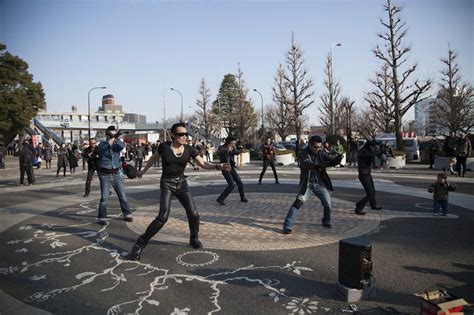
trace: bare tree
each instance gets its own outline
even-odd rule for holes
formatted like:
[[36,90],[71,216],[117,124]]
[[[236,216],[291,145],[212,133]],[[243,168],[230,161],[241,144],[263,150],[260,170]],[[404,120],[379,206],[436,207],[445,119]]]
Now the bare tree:
[[352,137],[352,127],[353,123],[356,119],[355,113],[353,109],[353,107],[355,103],[355,101],[351,101],[348,97],[343,97],[341,100],[341,107],[344,112],[340,114],[342,115],[340,116],[344,116],[344,120],[346,124],[346,130],[347,140],[351,139]]
[[280,64],[274,77],[274,85],[272,88],[272,96],[274,105],[266,108],[266,119],[269,123],[271,129],[274,129],[277,134],[285,141],[287,136],[292,132],[292,122],[289,118],[291,115],[291,110],[288,104],[287,98],[289,89],[287,83],[284,78],[285,73],[282,64]]
[[417,68],[417,63],[403,70],[401,66],[406,63],[411,47],[403,45],[403,42],[407,34],[406,24],[400,20],[401,7],[392,5],[391,0],[386,0],[386,4],[383,9],[387,12],[387,20],[379,19],[384,28],[384,32],[376,34],[384,43],[383,48],[378,45],[372,50],[376,57],[389,65],[392,72],[390,76],[393,86],[393,94],[385,94],[393,105],[394,109],[394,126],[397,142],[397,149],[403,152],[402,129],[402,118],[413,105],[425,98],[423,96],[430,87],[432,81],[428,80],[422,83],[416,78],[410,85],[408,80]]
[[284,78],[286,80],[289,90],[288,99],[288,104],[291,110],[292,114],[290,118],[293,122],[296,130],[297,142],[301,139],[301,129],[302,123],[301,116],[304,110],[314,103],[313,96],[315,91],[312,91],[313,83],[312,79],[308,77],[308,71],[304,66],[303,51],[297,46],[293,32],[292,36],[291,47],[286,54],[286,66],[289,73],[285,73]]
[[376,131],[377,131],[377,127],[374,122],[375,117],[374,116],[374,112],[369,107],[368,109],[358,110],[355,111],[355,118],[352,124],[354,130],[364,138],[367,139],[375,139]]
[[435,116],[434,121],[439,129],[447,129],[455,132],[459,130],[467,132],[470,128],[474,126],[474,94],[473,87],[461,82],[461,77],[459,73],[459,65],[456,63],[457,53],[449,48],[447,58],[441,60],[445,67],[441,72],[443,76],[441,80],[440,87],[436,101],[433,103]]
[[215,127],[213,123],[215,119],[211,109],[211,97],[210,90],[207,86],[206,82],[203,77],[200,84],[199,95],[196,102],[198,109],[195,114],[196,121],[204,136],[207,141],[212,135],[216,133],[217,129]]
[[394,120],[395,112],[393,104],[388,96],[393,96],[394,92],[392,81],[389,72],[389,65],[384,62],[381,71],[375,73],[375,78],[368,80],[373,85],[373,89],[367,92],[364,98],[369,105],[369,107],[373,110],[374,118],[374,122],[379,130],[388,133],[394,132],[395,127],[394,124]]
[[[333,79],[331,73],[331,60],[329,54],[326,61],[326,66],[324,72],[326,76],[324,82],[327,92],[321,95],[320,97],[322,105],[319,109],[321,114],[320,119],[321,124],[326,127],[326,129],[332,133],[332,130],[334,130],[336,134],[340,134],[341,129],[343,129],[346,122],[344,113],[345,109],[342,105],[340,82],[331,82]],[[332,96],[332,103],[331,100],[331,94]]]

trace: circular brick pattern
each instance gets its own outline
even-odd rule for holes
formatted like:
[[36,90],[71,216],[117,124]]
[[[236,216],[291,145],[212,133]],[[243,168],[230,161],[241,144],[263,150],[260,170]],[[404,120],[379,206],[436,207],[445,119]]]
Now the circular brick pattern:
[[[248,203],[240,202],[239,194],[231,194],[226,200],[226,206],[220,206],[216,201],[218,195],[209,195],[193,197],[201,217],[200,237],[205,249],[242,250],[250,251],[257,250],[274,250],[304,248],[337,242],[341,239],[365,234],[377,228],[380,222],[380,216],[376,213],[370,211],[364,216],[355,215],[353,203],[334,198],[332,200],[332,229],[325,228],[321,225],[322,209],[320,201],[314,196],[309,197],[297,214],[293,234],[287,235],[282,233],[282,225],[288,210],[295,198],[296,194],[262,193],[247,193]],[[189,244],[189,231],[187,219],[184,209],[177,200],[173,199],[171,207],[171,213],[168,222],[154,238],[159,241]],[[138,234],[142,234],[146,229],[149,223],[156,217],[159,207],[158,202],[156,205],[138,208],[134,215],[134,222],[126,224],[130,229]]]

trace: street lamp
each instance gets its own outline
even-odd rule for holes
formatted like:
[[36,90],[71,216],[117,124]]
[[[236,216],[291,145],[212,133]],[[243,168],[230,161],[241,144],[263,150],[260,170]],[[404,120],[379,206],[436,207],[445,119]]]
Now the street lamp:
[[331,115],[332,135],[336,134],[335,133],[335,116],[334,101],[333,80],[333,50],[334,46],[335,46],[339,47],[343,45],[340,43],[333,43],[331,44],[330,63],[330,75],[329,79],[330,87],[330,101]]
[[262,123],[261,127],[263,131],[264,129],[264,112],[263,101],[263,97],[261,93],[257,89],[253,89],[253,91],[254,91],[260,95],[261,101],[261,117]]
[[88,140],[90,144],[91,134],[91,124],[90,107],[90,95],[91,91],[95,90],[96,89],[106,89],[105,85],[104,87],[94,87],[89,90],[88,95]]
[[179,90],[172,88],[169,89],[176,92],[180,95],[181,101],[181,113],[180,122],[181,122],[185,121],[183,119],[183,97],[182,93]]

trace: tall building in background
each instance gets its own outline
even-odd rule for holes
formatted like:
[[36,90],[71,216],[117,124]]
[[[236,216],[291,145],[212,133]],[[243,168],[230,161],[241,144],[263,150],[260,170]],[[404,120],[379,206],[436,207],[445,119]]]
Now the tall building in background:
[[432,121],[431,108],[435,106],[433,106],[434,98],[429,98],[416,103],[414,107],[415,111],[415,117],[416,129],[417,135],[422,136],[427,136],[430,132]]

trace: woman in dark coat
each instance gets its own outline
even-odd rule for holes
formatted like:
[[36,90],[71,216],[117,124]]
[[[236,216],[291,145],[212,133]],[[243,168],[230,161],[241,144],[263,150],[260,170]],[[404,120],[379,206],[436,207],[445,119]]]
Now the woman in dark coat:
[[78,160],[76,156],[76,153],[77,147],[72,145],[68,145],[67,149],[67,153],[70,171],[71,175],[74,176],[76,167],[78,167]]
[[43,149],[43,158],[45,162],[46,169],[51,169],[52,151],[52,149],[50,145],[48,144],[46,144]]
[[61,144],[61,145],[57,152],[58,161],[57,164],[57,173],[56,177],[60,176],[59,175],[60,169],[63,168],[63,173],[65,177],[66,175],[66,170],[69,165],[67,148],[66,150],[65,144]]

